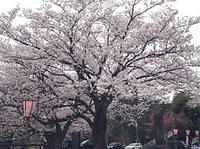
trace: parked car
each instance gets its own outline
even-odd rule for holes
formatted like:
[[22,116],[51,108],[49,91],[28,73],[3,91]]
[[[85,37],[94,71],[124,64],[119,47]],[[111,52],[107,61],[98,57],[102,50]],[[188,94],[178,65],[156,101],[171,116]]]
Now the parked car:
[[80,149],[93,149],[93,144],[90,140],[86,140],[80,143]]
[[62,149],[72,149],[72,140],[64,140],[62,145]]
[[191,145],[191,149],[200,149],[200,145],[199,147],[195,145]]
[[182,141],[177,141],[179,140],[175,141],[168,141],[168,145],[169,149],[174,149],[175,147],[176,144],[176,148],[179,149],[186,149],[186,144]]
[[119,142],[114,142],[110,143],[107,147],[109,149],[123,149],[123,145]]
[[142,149],[143,147],[141,143],[133,143],[129,144],[129,145],[124,148],[126,149]]

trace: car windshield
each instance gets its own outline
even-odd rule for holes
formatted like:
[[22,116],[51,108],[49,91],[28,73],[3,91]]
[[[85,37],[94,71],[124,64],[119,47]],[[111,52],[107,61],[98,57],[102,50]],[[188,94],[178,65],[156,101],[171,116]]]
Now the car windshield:
[[140,143],[132,143],[130,144],[128,145],[130,146],[140,146]]

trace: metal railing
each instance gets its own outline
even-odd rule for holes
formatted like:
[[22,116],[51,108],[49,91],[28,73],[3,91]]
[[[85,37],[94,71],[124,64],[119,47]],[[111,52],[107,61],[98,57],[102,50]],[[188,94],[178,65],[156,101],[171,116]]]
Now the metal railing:
[[36,149],[34,148],[39,149],[46,149],[46,145],[44,144],[0,144],[0,149]]

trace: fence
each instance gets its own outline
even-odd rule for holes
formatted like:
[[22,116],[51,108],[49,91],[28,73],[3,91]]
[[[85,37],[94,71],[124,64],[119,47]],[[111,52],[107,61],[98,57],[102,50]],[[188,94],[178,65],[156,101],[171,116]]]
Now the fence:
[[169,146],[165,145],[147,145],[149,146],[144,146],[144,149],[171,149]]
[[0,149],[45,149],[45,145],[43,144],[0,144]]

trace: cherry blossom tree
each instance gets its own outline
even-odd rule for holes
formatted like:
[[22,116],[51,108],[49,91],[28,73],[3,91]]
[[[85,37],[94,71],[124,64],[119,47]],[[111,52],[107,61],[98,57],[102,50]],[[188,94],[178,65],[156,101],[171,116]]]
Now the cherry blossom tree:
[[[17,141],[15,140],[17,137],[18,141],[18,142],[25,141],[26,139],[25,137],[29,138],[25,135],[28,134],[25,132],[30,131],[32,130],[30,129],[28,130],[26,126],[30,124],[25,122],[27,121],[23,121],[22,117],[16,112],[16,108],[14,111],[13,108],[9,108],[4,106],[0,108],[1,112],[0,119],[0,127],[1,133],[0,137],[1,143],[5,143]],[[9,120],[8,118],[9,116]],[[30,133],[31,135],[31,132]]]
[[[67,133],[70,135],[70,129],[78,128],[75,130],[81,132],[85,129],[82,127],[87,128],[85,124],[79,120],[77,120],[79,114],[83,114],[84,111],[78,113],[70,108],[70,102],[66,101],[58,102],[52,94],[50,99],[49,94],[48,87],[40,84],[38,85],[33,83],[38,81],[37,80],[31,81],[30,76],[27,77],[18,67],[12,66],[12,69],[5,66],[4,73],[0,78],[2,82],[0,88],[0,96],[1,100],[0,105],[2,111],[0,115],[1,130],[2,134],[2,140],[9,142],[26,142],[45,141],[49,149],[54,148],[60,148]],[[27,99],[36,100],[38,103],[34,110],[33,118],[27,118],[23,116],[22,101]],[[75,125],[70,125],[75,121],[79,121],[79,128],[75,127]],[[48,105],[52,100],[56,100],[54,104]],[[13,76],[10,78],[11,74]]]
[[[27,140],[30,136],[34,134],[34,129],[31,129],[30,124],[22,115],[23,115],[22,106],[18,106],[15,101],[11,100],[12,98],[10,97],[15,95],[13,94],[17,93],[13,91],[17,88],[14,86],[14,82],[11,83],[13,84],[9,84],[7,80],[8,79],[6,75],[6,69],[4,69],[4,73],[2,73],[0,78],[1,82],[5,82],[3,83],[1,83],[0,90],[0,108],[1,112],[0,117],[0,128],[2,133],[1,134],[1,142],[11,142],[16,141],[21,142]],[[12,91],[8,89],[11,85],[12,87]],[[9,94],[7,97],[8,97],[8,100],[6,100],[6,96],[4,95]],[[6,68],[4,67],[2,66],[2,68]],[[7,75],[9,74],[7,71]],[[13,79],[15,76],[14,74],[14,76]]]
[[[116,100],[113,102],[111,104],[108,109],[107,120],[113,122],[117,122],[123,129],[123,126],[134,126],[132,127],[136,129],[135,130],[136,142],[140,141],[139,140],[139,132],[138,128],[139,122],[144,114],[149,108],[149,103],[144,99],[119,99],[121,100]],[[115,126],[116,124],[111,124],[110,128],[113,125]],[[126,130],[121,130],[124,131]],[[129,143],[128,141],[127,143]],[[126,134],[125,135],[126,137]]]
[[[21,12],[18,7],[7,14],[0,15],[0,34],[2,38],[0,42],[1,52],[1,60],[9,66],[16,69],[19,74],[17,80],[21,80],[22,84],[21,92],[15,91],[10,84],[11,92],[9,92],[10,100],[14,100],[19,101],[24,98],[35,99],[39,99],[40,105],[45,114],[43,117],[57,117],[62,116],[59,114],[68,115],[75,112],[88,123],[92,130],[92,136],[94,145],[94,149],[106,149],[106,143],[105,139],[107,118],[107,111],[110,105],[119,99],[130,99],[154,97],[163,96],[183,84],[188,82],[192,73],[191,67],[191,54],[197,49],[190,42],[192,38],[189,32],[190,27],[199,22],[199,18],[177,18],[177,11],[169,7],[168,3],[174,0],[109,0],[45,0],[45,5],[36,11],[30,10],[25,10]],[[25,18],[25,23],[17,25],[13,23],[19,16]],[[14,76],[10,74],[10,79]],[[21,84],[16,84],[17,88]]]

